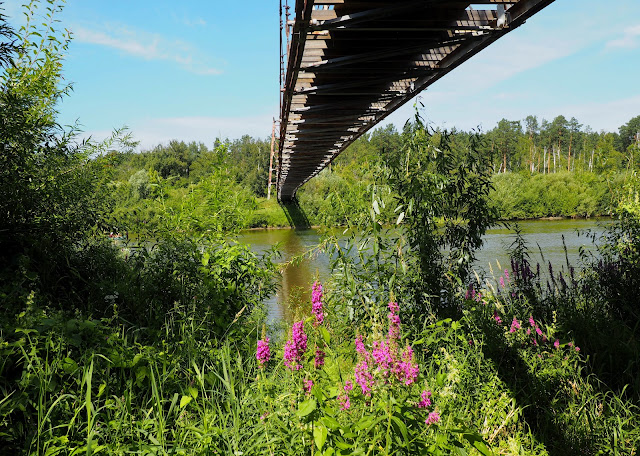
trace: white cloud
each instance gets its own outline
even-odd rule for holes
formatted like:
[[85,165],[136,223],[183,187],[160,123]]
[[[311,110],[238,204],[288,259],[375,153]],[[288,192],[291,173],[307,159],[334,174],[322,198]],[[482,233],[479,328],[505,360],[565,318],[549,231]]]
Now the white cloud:
[[201,55],[188,43],[178,40],[168,40],[158,34],[150,33],[134,30],[124,26],[106,26],[101,29],[97,27],[88,28],[76,25],[73,29],[74,40],[78,42],[98,45],[116,49],[130,55],[147,60],[164,60],[177,63],[187,71],[203,75],[213,75],[222,74],[221,69],[206,65],[207,58]]
[[622,37],[607,42],[606,47],[609,48],[622,48],[629,49],[637,47],[640,43],[640,24],[625,28],[624,32]]

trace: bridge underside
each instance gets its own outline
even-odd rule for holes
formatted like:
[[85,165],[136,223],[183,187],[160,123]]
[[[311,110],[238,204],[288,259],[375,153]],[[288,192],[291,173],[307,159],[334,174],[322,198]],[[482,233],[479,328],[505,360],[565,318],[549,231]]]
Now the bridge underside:
[[407,1],[385,0],[296,0],[282,102],[278,180],[277,184],[279,200],[293,199],[298,188],[318,173],[353,141],[431,84],[545,7],[554,0],[431,0]]

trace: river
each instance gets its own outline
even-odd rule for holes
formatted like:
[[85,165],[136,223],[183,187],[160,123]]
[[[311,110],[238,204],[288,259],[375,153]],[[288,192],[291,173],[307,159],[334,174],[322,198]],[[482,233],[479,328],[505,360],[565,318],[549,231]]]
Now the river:
[[[562,219],[560,220],[544,220],[520,221],[519,225],[529,247],[532,263],[540,262],[541,264],[550,262],[556,267],[566,266],[566,258],[573,266],[580,267],[579,252],[581,247],[594,251],[595,249],[590,239],[583,234],[587,230],[602,234],[605,224],[612,223],[611,219]],[[290,265],[282,271],[282,279],[278,293],[267,301],[269,316],[269,320],[291,320],[289,307],[284,303],[306,301],[310,300],[310,288],[315,277],[324,280],[330,275],[328,257],[322,252],[295,265]],[[280,260],[285,262],[310,250],[320,242],[322,235],[320,230],[266,229],[243,231],[238,238],[239,243],[250,244],[253,250],[259,252],[271,249],[274,244],[279,243],[282,256]],[[477,255],[475,269],[482,272],[496,271],[511,267],[507,251],[515,237],[513,230],[497,227],[489,230],[484,237],[484,245]],[[343,230],[335,230],[335,234],[340,235]],[[566,247],[566,257],[563,243],[563,236]],[[543,262],[540,251],[544,256]]]

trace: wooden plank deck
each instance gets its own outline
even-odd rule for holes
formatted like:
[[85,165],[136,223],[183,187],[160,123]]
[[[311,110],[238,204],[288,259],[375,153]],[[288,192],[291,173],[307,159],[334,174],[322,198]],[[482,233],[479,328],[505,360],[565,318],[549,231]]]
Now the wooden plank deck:
[[286,73],[283,81],[278,159],[277,193],[279,199],[285,201],[293,199],[298,188],[317,174],[353,141],[430,85],[505,34],[519,26],[554,0],[476,0],[472,2],[456,0],[295,0],[295,19],[289,24],[291,38],[287,54]]

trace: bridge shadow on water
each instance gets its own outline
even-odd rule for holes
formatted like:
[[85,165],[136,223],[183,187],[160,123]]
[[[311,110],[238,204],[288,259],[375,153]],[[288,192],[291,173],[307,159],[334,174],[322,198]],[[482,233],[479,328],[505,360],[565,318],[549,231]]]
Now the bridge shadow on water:
[[295,229],[310,229],[311,226],[305,212],[300,206],[296,198],[286,201],[281,201],[280,204],[284,211],[288,221],[291,227]]

